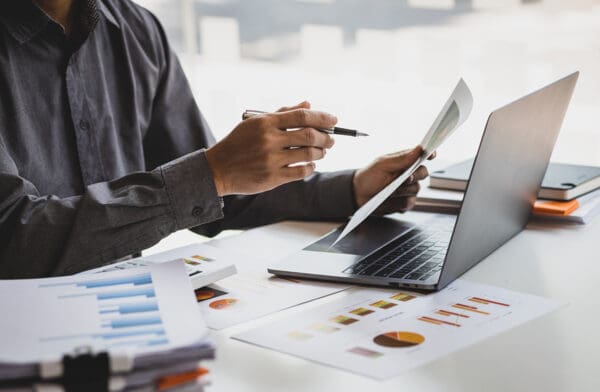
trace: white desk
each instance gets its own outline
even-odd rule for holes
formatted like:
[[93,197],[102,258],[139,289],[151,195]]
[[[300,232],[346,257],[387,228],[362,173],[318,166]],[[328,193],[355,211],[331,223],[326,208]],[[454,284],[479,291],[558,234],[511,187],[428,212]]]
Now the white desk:
[[[208,392],[277,391],[483,391],[600,391],[600,316],[600,218],[588,226],[537,224],[530,224],[528,228],[464,275],[465,279],[568,301],[569,305],[543,317],[385,382],[376,381],[279,353],[229,339],[232,334],[331,300],[334,296],[316,301],[214,334],[217,344],[217,360],[210,364],[213,383]],[[332,228],[335,224],[286,222],[249,231],[211,242],[217,247],[233,247],[273,261],[301,248]],[[410,212],[404,218],[421,219],[427,214]],[[257,241],[266,235],[270,237],[269,244]]]

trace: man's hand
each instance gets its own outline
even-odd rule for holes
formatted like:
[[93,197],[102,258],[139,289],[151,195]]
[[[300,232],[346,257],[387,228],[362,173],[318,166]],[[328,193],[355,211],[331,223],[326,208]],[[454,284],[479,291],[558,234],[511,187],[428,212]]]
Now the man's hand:
[[334,126],[337,121],[336,117],[327,113],[310,110],[310,106],[307,101],[295,106],[281,109],[276,113],[260,115],[243,121],[224,139],[206,151],[206,156],[212,171],[218,195],[223,196],[233,194],[253,194],[267,191],[285,183],[302,179],[312,174],[315,168],[314,161],[321,159],[325,156],[326,150],[333,146],[335,140],[327,134],[318,131],[314,128],[328,128]]
[[[421,155],[423,151],[421,146],[417,146],[416,148],[382,156],[365,168],[358,170],[355,174],[353,180],[355,198],[356,202],[359,207],[366,203],[369,199],[375,195],[412,165]],[[427,177],[428,173],[426,166],[421,166],[375,211],[375,214],[382,215],[397,212],[404,212],[414,207],[416,200],[416,196],[420,188],[419,181]],[[434,155],[429,159],[433,159]]]

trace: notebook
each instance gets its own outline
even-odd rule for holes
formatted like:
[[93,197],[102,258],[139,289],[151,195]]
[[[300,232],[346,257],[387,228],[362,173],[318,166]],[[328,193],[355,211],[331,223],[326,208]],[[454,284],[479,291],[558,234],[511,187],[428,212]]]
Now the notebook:
[[[600,167],[576,165],[572,164],[556,163],[550,163],[546,172],[538,197],[542,199],[561,200],[571,200],[594,190],[600,187]],[[436,170],[430,174],[430,186],[434,188],[464,191],[466,187],[473,163],[473,159],[469,159],[440,170]]]

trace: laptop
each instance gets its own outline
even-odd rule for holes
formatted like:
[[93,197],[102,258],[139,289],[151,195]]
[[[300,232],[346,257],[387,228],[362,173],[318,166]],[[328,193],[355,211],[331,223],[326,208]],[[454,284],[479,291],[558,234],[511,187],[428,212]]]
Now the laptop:
[[528,221],[546,170],[579,74],[576,72],[492,112],[488,118],[458,216],[439,216],[427,222],[413,223],[387,218],[369,218],[335,246],[331,246],[343,228],[337,229],[287,259],[279,265],[271,266],[268,271],[276,275],[381,286],[409,288],[424,290],[440,290],[471,268],[524,229]]

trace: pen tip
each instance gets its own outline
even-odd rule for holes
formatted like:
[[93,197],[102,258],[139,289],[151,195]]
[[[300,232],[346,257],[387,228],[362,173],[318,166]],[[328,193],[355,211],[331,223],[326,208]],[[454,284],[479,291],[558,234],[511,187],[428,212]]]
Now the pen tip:
[[360,132],[358,132],[357,135],[360,136],[369,136],[369,134]]

